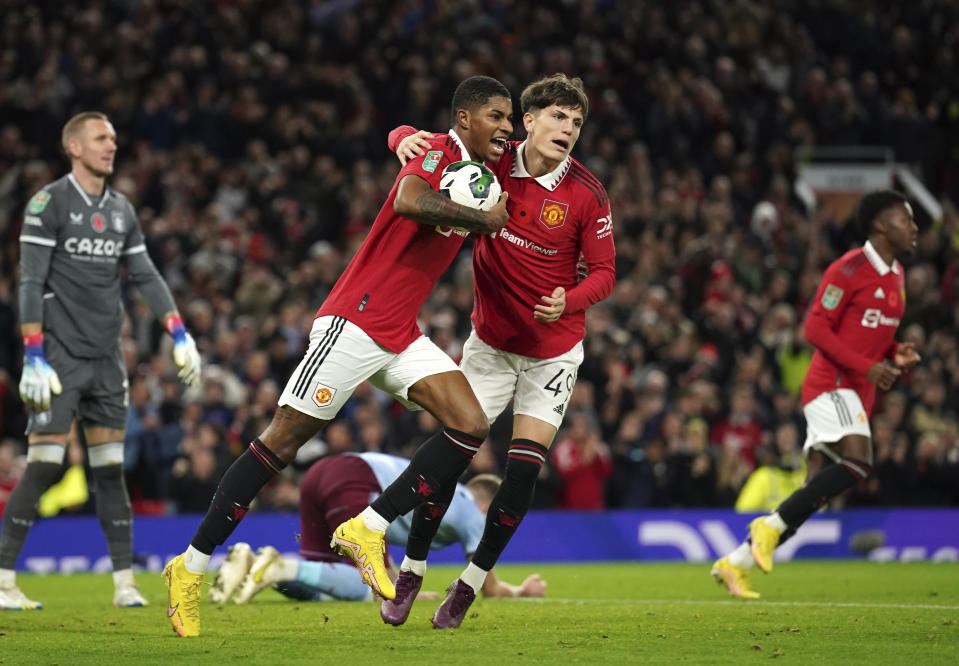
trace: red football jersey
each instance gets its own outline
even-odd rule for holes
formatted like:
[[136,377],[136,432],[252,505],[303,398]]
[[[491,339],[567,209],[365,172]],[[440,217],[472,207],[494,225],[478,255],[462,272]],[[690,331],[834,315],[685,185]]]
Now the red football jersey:
[[829,266],[825,272],[805,324],[805,337],[816,348],[803,384],[801,400],[804,405],[824,392],[840,388],[850,388],[857,392],[868,415],[871,411],[875,397],[876,386],[865,378],[869,368],[875,363],[894,356],[897,345],[894,336],[905,309],[904,273],[898,262],[894,261],[892,266],[887,266],[869,242],[863,247],[848,252]]
[[[472,319],[477,335],[486,343],[501,350],[536,358],[550,358],[568,352],[585,336],[585,309],[611,293],[615,280],[615,251],[611,213],[606,191],[597,179],[577,161],[568,157],[554,172],[535,178],[530,176],[523,162],[523,143],[509,142],[501,161],[491,166],[509,197],[507,201],[509,219],[505,227],[495,234],[478,236],[473,253],[475,298]],[[533,319],[534,307],[557,286],[565,287],[567,303],[565,311],[558,321],[546,324]],[[582,255],[590,267],[590,275],[578,285],[577,263]]]
[[465,146],[454,133],[436,135],[430,142],[430,149],[423,155],[410,160],[401,170],[386,201],[380,210],[368,235],[327,298],[315,316],[335,315],[342,316],[357,325],[381,345],[396,353],[401,352],[421,335],[417,322],[418,312],[437,281],[459,251],[467,233],[449,227],[429,226],[397,215],[393,210],[398,184],[403,177],[411,174],[424,178],[436,190],[445,166],[453,162],[470,159]]

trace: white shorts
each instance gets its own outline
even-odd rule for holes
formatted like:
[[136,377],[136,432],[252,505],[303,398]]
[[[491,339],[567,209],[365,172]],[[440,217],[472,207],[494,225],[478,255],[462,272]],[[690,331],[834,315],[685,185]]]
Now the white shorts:
[[871,431],[869,421],[859,396],[854,390],[841,388],[821,394],[804,406],[803,411],[807,425],[807,436],[803,448],[804,456],[812,450],[818,450],[837,463],[842,457],[829,446],[850,434],[860,435],[871,438]]
[[315,320],[310,335],[310,344],[304,356],[291,376],[278,401],[279,406],[288,405],[299,411],[323,420],[332,420],[362,381],[368,380],[375,386],[390,394],[410,409],[416,406],[407,399],[410,387],[424,377],[459,370],[454,361],[428,338],[424,336],[418,338],[399,354],[382,347],[360,328],[341,316],[323,316]]
[[578,368],[584,357],[583,345],[580,341],[573,349],[559,356],[547,359],[540,359],[523,356],[499,350],[482,341],[473,330],[464,346],[460,367],[466,376],[484,411],[489,422],[493,422],[506,407],[512,398],[514,402],[513,413],[531,416],[551,424],[557,428],[561,425],[576,379]]

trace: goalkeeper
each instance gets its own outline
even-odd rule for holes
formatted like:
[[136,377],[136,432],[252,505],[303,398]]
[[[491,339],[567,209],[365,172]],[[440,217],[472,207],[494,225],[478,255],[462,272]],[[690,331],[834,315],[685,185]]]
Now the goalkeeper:
[[41,604],[26,597],[15,584],[15,565],[35,518],[40,495],[59,477],[73,421],[83,427],[98,515],[112,560],[115,591],[113,602],[118,607],[146,605],[132,574],[132,512],[123,474],[128,382],[119,338],[124,315],[121,297],[120,264],[174,340],[173,355],[181,380],[190,386],[200,379],[200,358],[193,340],[185,328],[168,289],[148,255],[138,219],[128,199],[105,184],[112,171],[117,147],[115,130],[106,115],[87,111],[71,118],[62,129],[62,146],[71,162],[71,173],[43,187],[27,204],[20,236],[19,310],[25,357],[19,392],[29,413],[27,468],[8,500],[0,536],[0,609],[39,609]]

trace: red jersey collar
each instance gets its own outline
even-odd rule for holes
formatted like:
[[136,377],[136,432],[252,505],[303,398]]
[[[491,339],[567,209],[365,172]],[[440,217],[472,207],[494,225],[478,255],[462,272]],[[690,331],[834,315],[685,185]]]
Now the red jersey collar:
[[460,148],[464,160],[473,161],[483,161],[481,160],[474,160],[468,151],[465,145],[457,134],[455,129],[450,129],[448,133],[452,136],[454,140]]
[[867,240],[863,247],[864,254],[881,277],[884,276],[890,272],[890,271],[898,275],[900,271],[899,263],[894,259],[892,265],[887,265],[871,243]]
[[[534,178],[534,180],[549,191],[554,191],[562,181],[571,166],[571,157],[567,156],[565,160],[559,164],[557,168],[551,172]],[[532,177],[526,168],[523,158],[523,153],[526,143],[525,139],[516,149],[516,154],[511,171],[511,176],[517,178]]]

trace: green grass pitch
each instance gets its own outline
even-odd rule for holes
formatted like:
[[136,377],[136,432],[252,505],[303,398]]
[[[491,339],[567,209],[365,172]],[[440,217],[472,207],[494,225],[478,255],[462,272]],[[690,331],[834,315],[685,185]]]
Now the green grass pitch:
[[[581,663],[588,664],[649,663],[733,664],[769,662],[849,664],[959,664],[959,569],[955,563],[893,563],[804,561],[779,564],[771,575],[754,574],[754,584],[764,597],[751,603],[732,599],[708,576],[709,564],[663,564],[515,565],[498,567],[501,577],[514,582],[536,571],[548,581],[547,597],[541,600],[478,599],[460,630],[435,631],[428,621],[439,601],[418,600],[407,624],[397,628],[382,624],[375,604],[342,602],[316,603],[293,602],[268,589],[246,606],[201,604],[202,636],[184,640],[173,633],[165,617],[166,595],[159,573],[140,573],[138,580],[151,605],[142,609],[113,609],[111,577],[94,574],[21,576],[18,582],[28,595],[46,603],[43,611],[0,613],[0,664],[195,664],[199,663],[282,664],[480,664],[484,665]],[[459,571],[460,567],[432,567],[423,588],[439,592]]]

